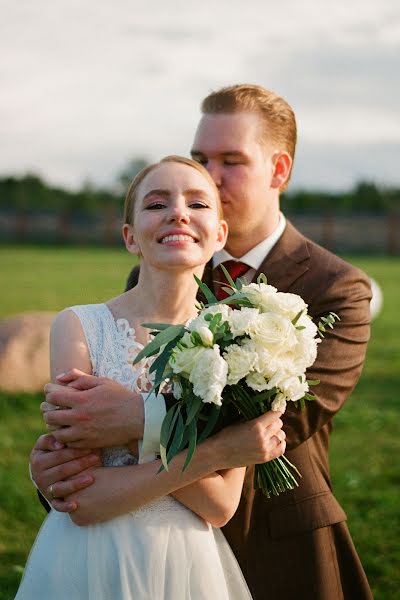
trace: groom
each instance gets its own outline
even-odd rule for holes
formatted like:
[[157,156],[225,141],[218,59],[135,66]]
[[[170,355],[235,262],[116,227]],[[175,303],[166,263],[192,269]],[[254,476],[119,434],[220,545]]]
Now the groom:
[[[332,310],[342,319],[320,344],[317,361],[307,374],[309,379],[318,379],[322,382],[315,388],[317,399],[302,412],[289,405],[283,418],[287,439],[287,457],[303,473],[298,488],[268,500],[252,488],[253,466],[248,467],[240,507],[223,531],[236,555],[255,600],[272,598],[309,600],[370,599],[372,595],[346,525],[346,515],[333,495],[330,482],[328,452],[333,417],[351,393],[361,373],[369,334],[369,282],[364,274],[304,237],[285,219],[279,208],[279,197],[289,181],[296,146],[296,125],[293,111],[284,99],[258,86],[239,85],[213,92],[202,103],[202,116],[193,143],[192,156],[207,168],[219,189],[230,234],[225,249],[217,254],[205,270],[204,279],[211,286],[222,279],[219,264],[234,260],[246,281],[256,280],[258,273],[265,273],[269,283],[282,291],[301,295],[309,306],[309,313],[316,319]],[[50,489],[59,499],[50,498],[57,509],[67,511],[74,509],[73,492],[92,483],[90,475],[79,475],[93,456],[84,448],[126,444],[133,439],[143,438],[143,446],[149,454],[157,448],[160,423],[165,413],[165,402],[162,396],[147,401],[143,420],[143,404],[138,396],[107,380],[83,376],[75,380],[74,389],[49,384],[46,401],[71,409],[45,412],[45,420],[51,426],[67,426],[54,432],[54,436],[70,447],[55,449],[53,436],[42,436],[31,453],[32,477],[48,499]],[[138,277],[134,269],[127,285],[132,288]],[[68,374],[60,381],[65,384],[75,378]]]

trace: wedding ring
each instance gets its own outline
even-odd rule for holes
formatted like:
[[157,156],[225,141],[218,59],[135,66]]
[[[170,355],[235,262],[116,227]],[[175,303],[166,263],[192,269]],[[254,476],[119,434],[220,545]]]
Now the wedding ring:
[[49,494],[50,494],[52,499],[56,498],[55,497],[53,491],[53,484],[51,484],[48,489],[49,489]]

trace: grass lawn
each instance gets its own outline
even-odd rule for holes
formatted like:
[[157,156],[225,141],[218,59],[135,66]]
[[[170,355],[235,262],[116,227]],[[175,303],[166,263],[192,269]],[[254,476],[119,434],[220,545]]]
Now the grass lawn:
[[[372,336],[365,368],[359,384],[346,406],[336,418],[332,439],[331,464],[334,489],[348,516],[350,530],[372,586],[376,600],[391,600],[398,596],[400,585],[400,552],[399,499],[400,470],[397,460],[400,450],[398,423],[400,358],[399,344],[400,326],[397,320],[398,284],[400,280],[400,258],[351,258],[350,260],[378,281],[384,292],[384,309],[373,325]],[[0,317],[31,310],[57,310],[72,304],[102,301],[120,292],[133,260],[121,249],[13,247],[0,247]],[[29,452],[35,439],[43,429],[38,411],[41,395],[0,395],[0,600],[9,600],[13,598],[30,548],[44,515],[28,477],[27,466]]]

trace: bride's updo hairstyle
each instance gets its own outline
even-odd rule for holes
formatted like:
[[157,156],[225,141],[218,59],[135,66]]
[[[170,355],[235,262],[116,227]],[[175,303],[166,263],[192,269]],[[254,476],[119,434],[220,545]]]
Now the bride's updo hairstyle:
[[170,155],[156,163],[149,165],[140,171],[135,177],[130,185],[125,199],[124,212],[124,224],[133,225],[134,215],[134,208],[137,197],[137,193],[140,185],[148,174],[160,166],[166,163],[175,163],[182,164],[195,169],[200,172],[209,183],[215,192],[215,196],[217,201],[217,205],[218,215],[221,220],[223,218],[221,202],[218,189],[214,181],[208,172],[200,163],[188,158],[175,155]]

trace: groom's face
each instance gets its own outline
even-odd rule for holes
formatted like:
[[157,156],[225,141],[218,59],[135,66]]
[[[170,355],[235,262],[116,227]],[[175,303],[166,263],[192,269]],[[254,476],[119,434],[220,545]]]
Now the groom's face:
[[193,158],[205,166],[213,178],[220,192],[225,218],[229,225],[228,250],[229,242],[246,236],[255,244],[264,239],[270,228],[272,193],[271,183],[274,170],[274,147],[268,148],[261,141],[262,122],[258,114],[246,112],[230,114],[204,114],[197,129],[191,153]]

